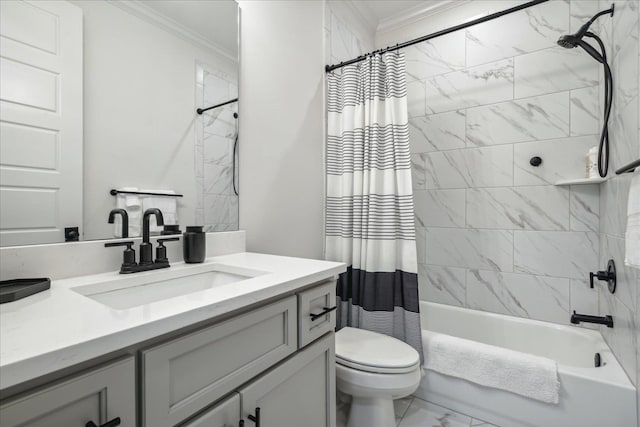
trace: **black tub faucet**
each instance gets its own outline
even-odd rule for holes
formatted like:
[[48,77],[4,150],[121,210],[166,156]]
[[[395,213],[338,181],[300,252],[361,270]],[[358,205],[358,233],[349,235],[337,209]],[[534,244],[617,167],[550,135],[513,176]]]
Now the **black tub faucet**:
[[126,210],[118,208],[119,209],[112,209],[109,214],[108,223],[113,224],[115,220],[116,215],[122,215],[122,224],[121,235],[120,237],[124,238],[128,238],[129,223],[128,225],[128,214]]
[[153,264],[152,245],[150,242],[150,217],[155,214],[156,220],[156,224],[163,227],[164,223],[162,212],[156,208],[150,208],[145,211],[143,215],[143,231],[142,242],[140,245],[140,265]]
[[581,322],[590,323],[601,324],[605,325],[610,328],[613,328],[613,319],[611,315],[607,315],[602,317],[589,315],[577,314],[575,310],[574,310],[570,320],[574,324],[580,324]]

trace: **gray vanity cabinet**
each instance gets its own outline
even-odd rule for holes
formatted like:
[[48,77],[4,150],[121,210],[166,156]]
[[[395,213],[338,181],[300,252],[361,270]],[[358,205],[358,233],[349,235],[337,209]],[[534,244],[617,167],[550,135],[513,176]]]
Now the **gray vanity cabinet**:
[[143,409],[144,425],[150,427],[170,427],[176,425],[266,370],[297,350],[297,304],[295,295],[244,314],[149,349],[142,352],[143,398]]
[[23,398],[15,400],[0,407],[0,426],[5,427],[21,426],[38,427],[66,426],[73,427],[84,427],[89,421],[99,426],[119,416],[121,426],[134,426],[136,413],[135,398],[135,364],[133,356],[111,364],[42,389]]
[[[248,416],[259,417],[259,427],[335,427],[335,369],[334,360],[335,348],[334,333],[329,333],[275,368],[255,380],[240,390],[242,409],[242,417],[247,427],[258,427]],[[259,416],[255,411],[259,407]]]
[[239,427],[240,423],[240,397],[238,393],[234,393],[228,398],[207,410],[201,415],[181,426],[182,427]]

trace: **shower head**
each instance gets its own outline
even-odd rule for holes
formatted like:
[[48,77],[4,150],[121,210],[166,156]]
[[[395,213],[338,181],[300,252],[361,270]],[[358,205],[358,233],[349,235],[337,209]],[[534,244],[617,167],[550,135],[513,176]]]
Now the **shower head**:
[[579,30],[575,33],[570,35],[564,35],[559,38],[557,42],[558,45],[565,48],[574,48],[580,45],[583,38],[588,32],[589,28],[593,23],[598,18],[603,15],[611,13],[609,14],[613,17],[614,9],[614,4],[610,9],[600,12],[591,18],[588,22],[581,26]]

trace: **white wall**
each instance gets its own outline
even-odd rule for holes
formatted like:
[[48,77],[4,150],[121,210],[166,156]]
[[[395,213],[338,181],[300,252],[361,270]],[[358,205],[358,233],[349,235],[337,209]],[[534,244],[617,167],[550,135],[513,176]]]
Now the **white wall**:
[[196,116],[195,109],[196,60],[201,61],[231,74],[236,72],[234,64],[192,44],[117,7],[101,1],[72,1],[84,11],[84,239],[106,238],[113,235],[113,227],[106,222],[108,213],[115,205],[115,198],[109,195],[109,189],[125,186],[158,189],[173,189],[186,195],[179,203],[179,219],[181,224],[193,224],[195,218],[194,133]]
[[323,258],[324,163],[324,102],[324,60],[323,29],[324,3],[320,1],[241,1],[240,106],[240,228],[247,231],[247,247],[249,251],[313,258]]

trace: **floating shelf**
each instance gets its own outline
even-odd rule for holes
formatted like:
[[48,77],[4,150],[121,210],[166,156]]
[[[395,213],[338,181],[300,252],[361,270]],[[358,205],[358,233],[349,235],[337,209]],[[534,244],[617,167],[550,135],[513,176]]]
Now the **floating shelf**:
[[607,178],[596,177],[598,178],[585,178],[575,179],[563,180],[555,182],[554,186],[582,185],[591,184],[598,184],[606,181]]

